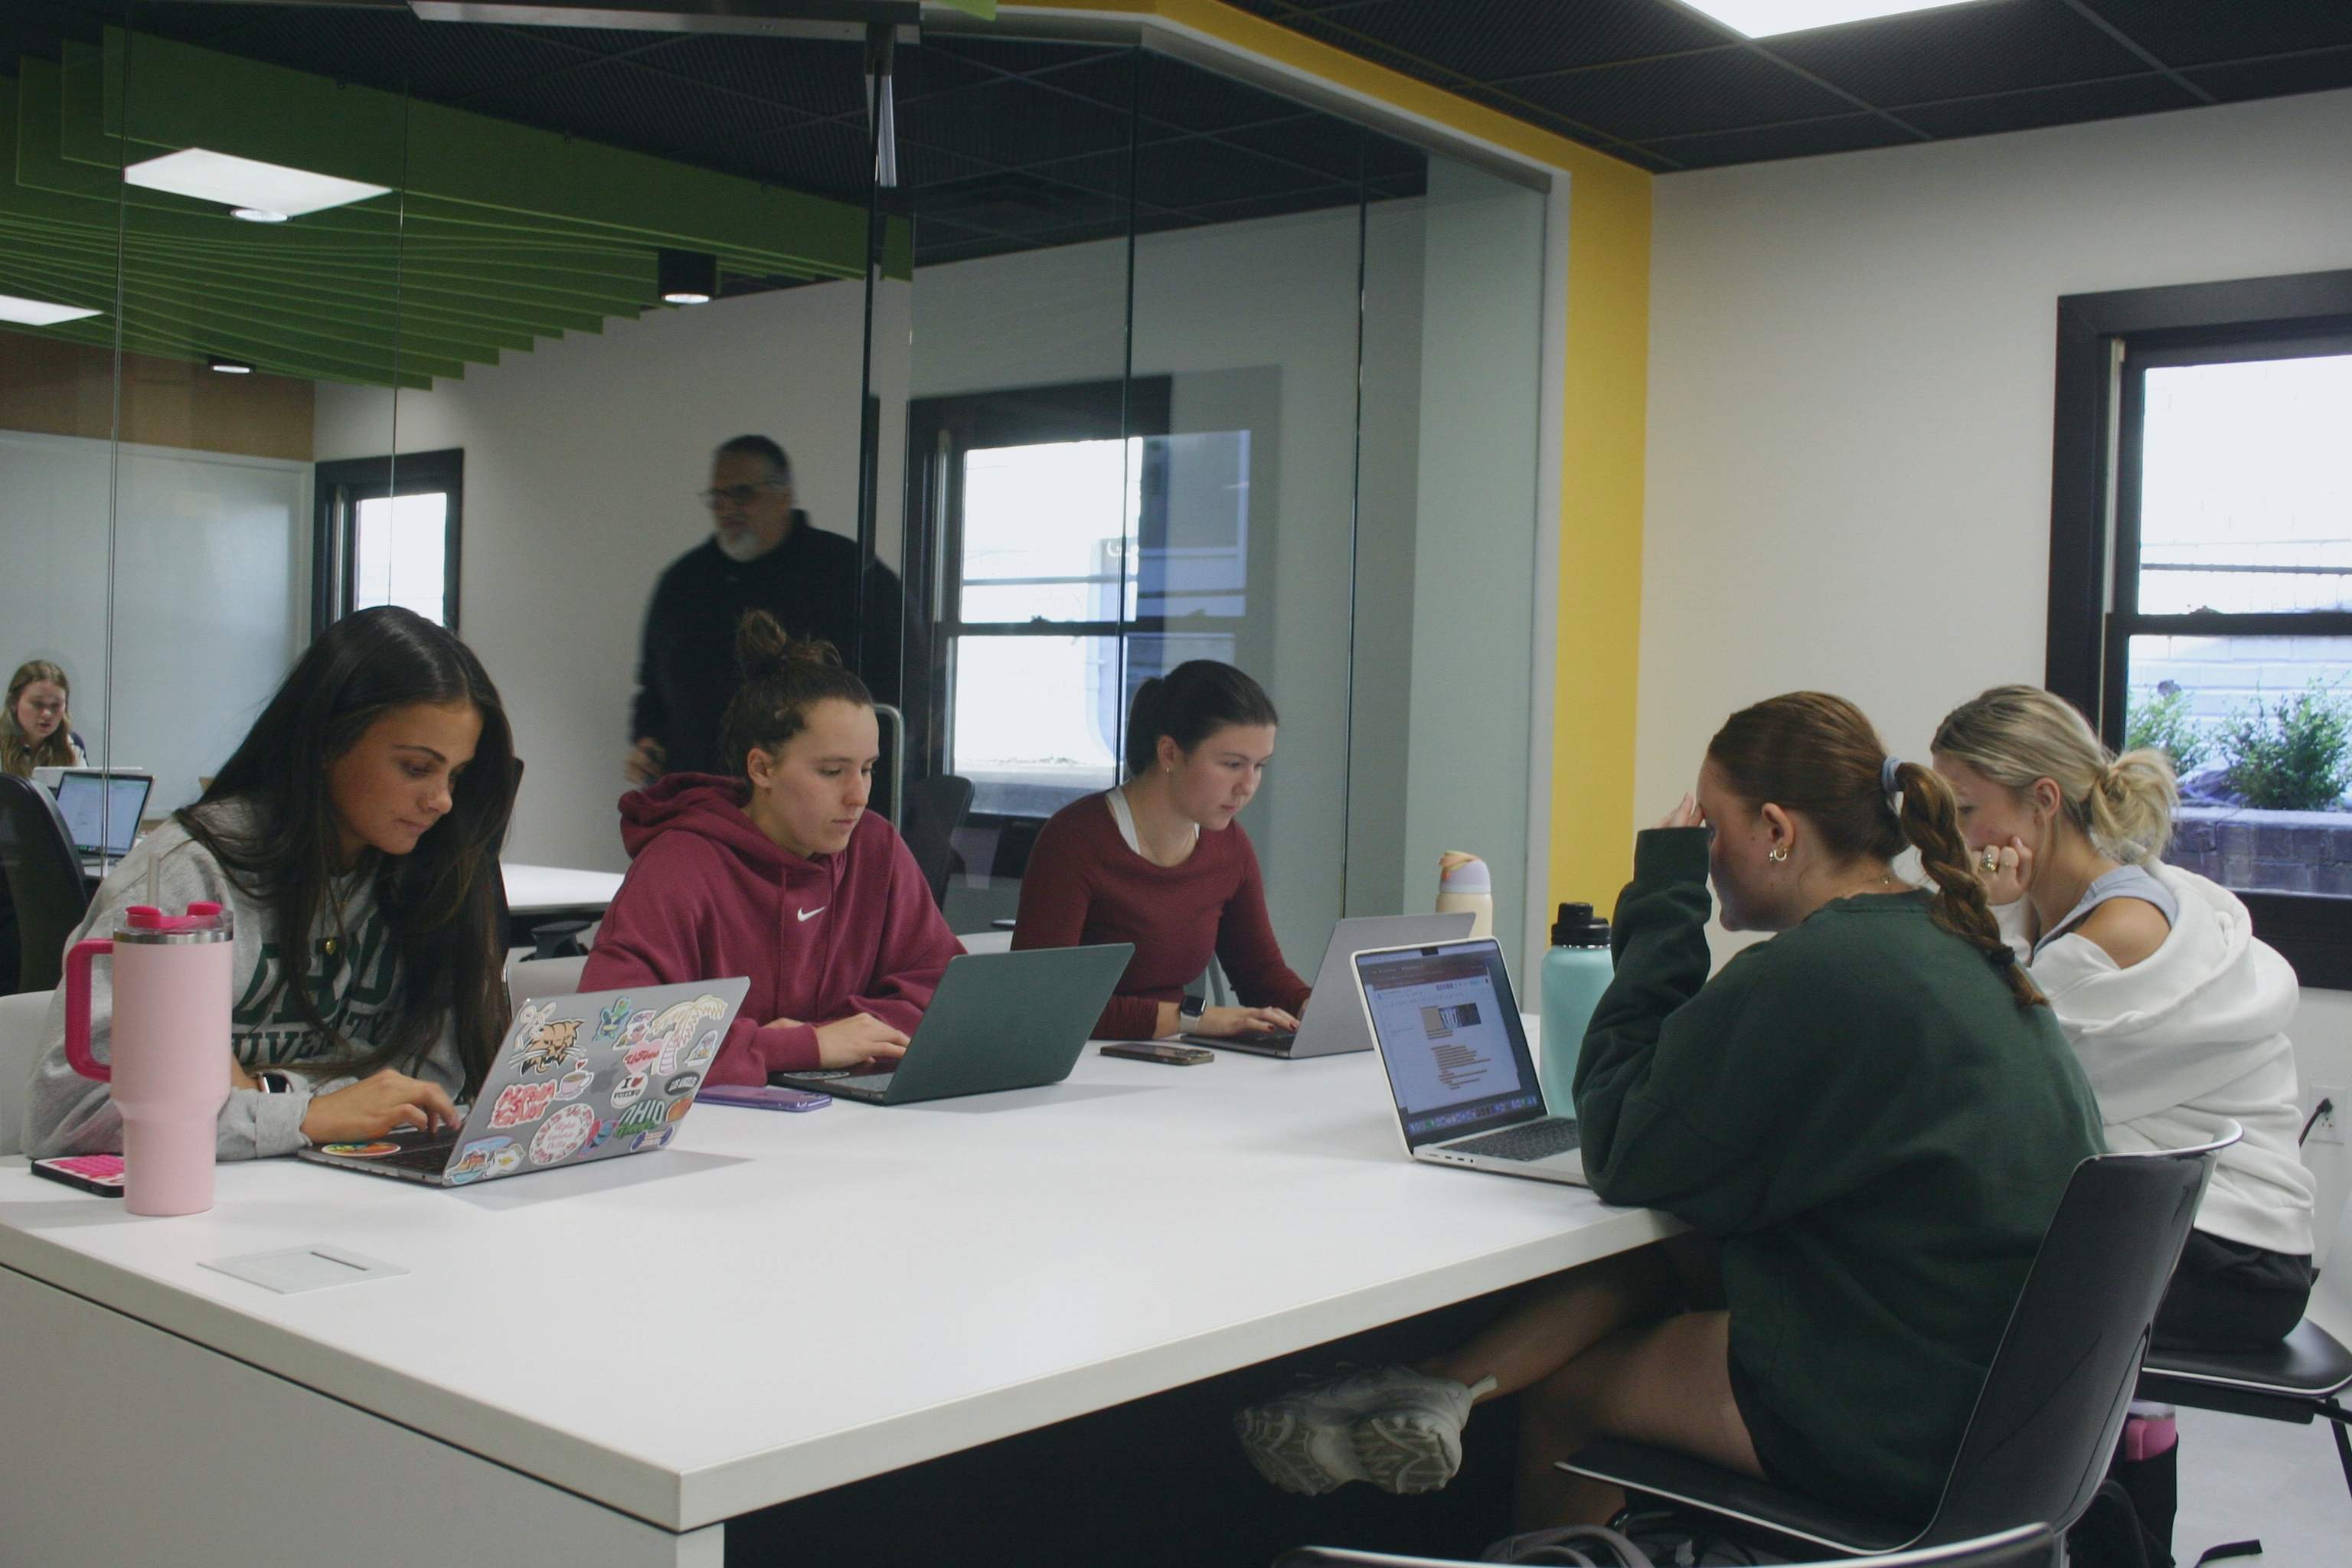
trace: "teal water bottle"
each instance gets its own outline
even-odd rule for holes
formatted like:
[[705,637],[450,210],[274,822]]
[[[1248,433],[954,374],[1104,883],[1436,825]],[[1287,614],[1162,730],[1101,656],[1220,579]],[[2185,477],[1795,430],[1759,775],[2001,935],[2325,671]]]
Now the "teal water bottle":
[[1540,983],[1539,1078],[1553,1114],[1572,1114],[1570,1100],[1581,1040],[1595,1007],[1613,975],[1609,923],[1588,903],[1562,903],[1551,934],[1552,944],[1543,960]]

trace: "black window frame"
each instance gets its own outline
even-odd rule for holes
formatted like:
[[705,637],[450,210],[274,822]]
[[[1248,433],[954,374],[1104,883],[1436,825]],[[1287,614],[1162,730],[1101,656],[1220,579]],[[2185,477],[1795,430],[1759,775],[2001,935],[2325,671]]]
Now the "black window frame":
[[445,624],[451,632],[459,632],[463,496],[463,448],[449,449],[316,463],[313,475],[312,585],[311,635],[314,638],[335,620],[351,612],[353,586],[353,531],[359,502],[413,494],[446,493]]
[[[1108,621],[963,622],[960,606],[964,455],[975,449],[1068,441],[1144,438],[1171,433],[1173,376],[1161,374],[916,398],[908,404],[908,527],[906,666],[927,672],[928,689],[938,697],[919,718],[910,713],[909,752],[925,776],[947,771],[953,689],[950,670],[955,642],[966,637],[1110,637],[1122,638],[1223,626],[1223,620],[1140,616]],[[974,811],[969,820],[990,826],[1035,825],[1042,816]]]
[[[2138,557],[2138,482],[2145,374],[2149,367],[2352,352],[2352,269],[2067,296],[2059,300],[2045,685],[2094,717],[2103,739],[2115,745],[2124,737],[2127,639],[2147,635],[2352,636],[2352,611],[2141,615],[2137,574],[2116,569]],[[2292,962],[2302,985],[2352,990],[2352,897],[2232,889],[2247,904],[2259,935]]]

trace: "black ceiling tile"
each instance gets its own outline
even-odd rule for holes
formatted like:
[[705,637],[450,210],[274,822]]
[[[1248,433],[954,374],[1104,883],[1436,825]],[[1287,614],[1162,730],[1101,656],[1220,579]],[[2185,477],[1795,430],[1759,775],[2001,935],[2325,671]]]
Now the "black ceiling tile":
[[1482,82],[1578,68],[1723,47],[1732,37],[1728,30],[1661,0],[1576,0],[1572,3],[1433,5],[1425,0],[1376,0],[1339,11],[1325,11],[1297,25],[1297,30],[1347,48],[1366,38],[1439,69]]
[[1424,175],[1430,153],[1423,147],[1374,132],[1367,132],[1366,168],[1373,175],[1403,175],[1417,179]]
[[2248,58],[2259,56],[2352,45],[2352,7],[2338,0],[2083,0],[2085,5],[2168,65],[2175,67]]
[[1129,153],[1125,149],[1070,158],[1035,161],[1024,165],[1024,172],[1052,183],[1067,184],[1104,195],[1124,199],[1130,185],[1133,165]]
[[1558,112],[1516,96],[1517,89],[1489,88],[1474,86],[1458,89],[1459,96],[1550,132],[1595,147],[1612,145],[1618,139]]
[[2309,55],[2200,68],[2182,73],[2218,99],[2231,101],[2352,87],[2352,48],[2339,48]]
[[[971,157],[950,146],[935,146],[908,140],[902,134],[898,143],[901,184],[912,188],[982,177],[1001,172],[997,166],[984,160]],[[862,129],[855,135],[861,157],[869,148]]]
[[1953,138],[2038,128],[2196,106],[2200,100],[2164,75],[2153,74],[2099,82],[2083,82],[1939,104],[1914,105],[1897,110],[1902,119],[1937,138]]
[[1653,152],[1643,147],[1629,143],[1613,143],[1606,149],[1608,155],[1655,174],[1675,173],[1685,166],[1668,153]]
[[479,112],[593,141],[730,172],[747,172],[746,157],[755,146],[771,157],[780,133],[812,123],[807,117],[781,104],[707,90],[617,61],[600,61],[502,87],[470,98],[467,107]]
[[896,93],[901,103],[919,96],[948,91],[985,80],[994,79],[999,73],[950,51],[922,45],[900,46],[895,52]]
[[926,188],[919,195],[917,222],[936,221],[1003,233],[1038,232],[1123,220],[1128,204],[1118,197],[1040,180],[1015,172]]
[[1649,142],[1664,136],[1723,130],[1837,114],[1853,108],[1847,100],[1776,64],[1740,49],[1573,72],[1512,85],[1508,93],[1601,132],[1625,140]]
[[1263,154],[1310,168],[1328,176],[1353,182],[1367,171],[1369,133],[1360,127],[1328,115],[1307,114],[1286,121],[1224,132],[1218,140]]
[[[742,162],[760,178],[775,184],[864,205],[866,199],[872,153],[870,134],[863,126],[836,121],[805,121],[741,150]],[[909,183],[915,171],[927,167],[928,153],[901,144],[901,183]],[[974,172],[967,163],[956,172]]]
[[1298,101],[1239,80],[1221,76],[1163,55],[1139,50],[1133,58],[1123,55],[1037,73],[1034,79],[1058,89],[1076,91],[1115,108],[1136,107],[1144,116],[1186,131],[1217,131],[1297,114],[1303,107]]
[[1130,46],[1012,38],[935,30],[926,34],[920,47],[927,52],[935,51],[995,72],[1016,75],[1064,67],[1087,60],[1125,55]]
[[899,137],[962,152],[1002,164],[1015,165],[1049,158],[1125,148],[1129,139],[1129,116],[1090,101],[1045,90],[1020,79],[1006,79],[919,99],[900,106],[898,125]]
[[1689,169],[1843,153],[1889,146],[1916,144],[1917,140],[1875,114],[1858,113],[1810,121],[1661,140],[1649,144],[1649,149]]
[[1874,105],[1950,99],[2136,73],[2150,68],[2140,58],[2058,0],[2001,0],[1997,4],[1969,5],[1760,40],[1762,47]]
[[1172,207],[1192,207],[1205,203],[1290,192],[1331,183],[1328,174],[1212,139],[1146,145],[1137,149],[1134,188],[1138,200]]
[[738,94],[780,102],[806,114],[821,117],[862,114],[866,93],[863,45],[814,39],[772,39],[725,35],[684,36],[630,57],[630,65]]

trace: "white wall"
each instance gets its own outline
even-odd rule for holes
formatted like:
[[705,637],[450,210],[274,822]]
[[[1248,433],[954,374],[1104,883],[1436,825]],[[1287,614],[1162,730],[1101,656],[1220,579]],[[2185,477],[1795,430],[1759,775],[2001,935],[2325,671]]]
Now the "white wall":
[[392,441],[396,411],[398,450],[466,449],[460,630],[500,687],[527,769],[508,850],[515,860],[613,868],[625,866],[615,816],[643,616],[656,579],[668,563],[709,536],[709,517],[695,494],[708,483],[711,448],[734,435],[762,432],[780,440],[793,458],[798,500],[819,528],[856,532],[863,295],[857,282],[820,284],[608,322],[603,333],[567,335],[424,392],[402,391],[393,410],[383,392],[321,384],[316,404],[319,459],[383,455]]
[[[0,572],[0,622],[10,640],[0,655],[0,680],[26,658],[52,658],[72,680],[71,714],[95,761],[148,769],[156,776],[146,814],[158,816],[190,803],[242,737],[307,638],[310,472],[304,463],[129,444],[119,449],[106,440],[0,432],[0,517],[5,517],[6,569]],[[114,514],[112,599],[108,595],[109,514]]]
[[[1826,687],[1859,702],[1897,752],[1918,756],[1944,710],[1989,684],[2041,678],[2044,647],[2056,299],[2064,294],[2352,267],[2352,93],[2336,92],[1989,138],[1664,177],[1656,183],[1636,821],[1651,820],[1686,787],[1710,732],[1734,708],[1788,689]],[[2309,992],[2297,1041],[2305,1082],[2352,1083],[2352,1002]],[[2325,1198],[2342,1201],[2340,1169]]]

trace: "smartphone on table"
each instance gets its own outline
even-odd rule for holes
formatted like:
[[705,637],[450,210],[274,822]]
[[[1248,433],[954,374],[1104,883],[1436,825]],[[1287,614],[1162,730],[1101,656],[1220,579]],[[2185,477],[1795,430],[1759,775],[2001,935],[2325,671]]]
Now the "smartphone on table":
[[1159,1042],[1115,1042],[1103,1045],[1100,1048],[1101,1055],[1174,1066],[1201,1065],[1216,1059],[1213,1050],[1193,1046]]
[[830,1095],[772,1085],[721,1085],[703,1089],[697,1098],[698,1103],[738,1106],[746,1108],[794,1112],[814,1110],[834,1103]]
[[70,1156],[30,1162],[33,1173],[101,1196],[121,1198],[123,1190],[124,1168],[122,1155],[111,1153]]

